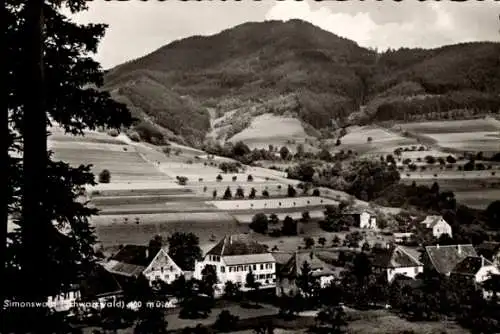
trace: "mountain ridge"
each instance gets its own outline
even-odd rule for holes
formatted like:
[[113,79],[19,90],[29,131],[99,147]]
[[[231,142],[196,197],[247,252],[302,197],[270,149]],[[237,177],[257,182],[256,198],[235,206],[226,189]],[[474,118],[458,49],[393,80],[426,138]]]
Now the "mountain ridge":
[[[351,122],[367,122],[392,118],[405,118],[434,113],[437,104],[439,112],[447,112],[453,109],[473,108],[477,105],[486,111],[498,112],[500,84],[500,42],[475,42],[450,45],[432,49],[412,49],[404,48],[380,53],[361,47],[355,42],[338,36],[304,21],[294,19],[287,21],[248,22],[209,36],[194,36],[172,42],[145,56],[120,65],[108,71],[105,77],[105,89],[110,90],[115,98],[128,101],[128,105],[146,115],[172,139],[200,147],[211,129],[208,108],[212,108],[220,116],[231,110],[238,110],[242,115],[253,107],[260,105],[264,112],[275,113],[275,105],[266,101],[275,101],[283,96],[290,99],[283,104],[297,106],[288,113],[318,130],[328,128],[333,120],[341,125]],[[409,102],[404,98],[417,95],[432,96],[431,102],[418,109],[415,102]],[[471,98],[465,101],[456,99],[468,91]],[[350,117],[366,104],[366,113]],[[400,114],[393,115],[396,104]]]

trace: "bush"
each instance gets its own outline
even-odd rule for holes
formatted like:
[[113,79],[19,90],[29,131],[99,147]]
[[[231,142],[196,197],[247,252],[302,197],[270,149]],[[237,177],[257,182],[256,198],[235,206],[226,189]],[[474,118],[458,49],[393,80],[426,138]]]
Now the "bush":
[[110,183],[111,175],[109,170],[105,169],[104,170],[103,169],[99,175],[99,179],[98,177],[99,183]]
[[295,197],[296,195],[296,191],[292,185],[289,185],[288,188],[287,193],[288,197]]
[[263,190],[262,193],[262,197],[267,198],[269,198],[269,192],[267,190]]
[[180,186],[181,185],[186,185],[188,180],[188,178],[184,176],[177,176],[176,178]]
[[233,176],[232,179],[233,183],[234,182],[237,180],[237,176]]
[[131,140],[135,142],[139,142],[140,141],[140,137],[138,133],[134,131],[135,132],[132,132],[128,135]]
[[224,194],[223,197],[224,200],[231,199],[232,197],[232,193],[229,186],[226,189]]
[[250,173],[247,177],[247,181],[250,182],[254,181],[253,180],[253,177]]
[[313,196],[320,196],[320,192],[319,189],[314,189],[313,192]]
[[214,328],[221,332],[232,332],[235,330],[238,320],[239,322],[239,317],[231,314],[229,310],[223,310],[218,316],[214,324]]
[[262,213],[257,213],[252,219],[252,221],[249,226],[251,229],[257,233],[265,234],[268,230],[268,224],[269,222],[267,217],[266,214]]
[[216,178],[217,183],[218,182],[221,182],[223,179],[223,177],[219,174]]
[[368,137],[367,140],[368,143],[370,143],[374,140],[373,139],[372,137]]
[[109,135],[113,137],[117,137],[119,135],[119,131],[115,129],[111,129],[106,133]]

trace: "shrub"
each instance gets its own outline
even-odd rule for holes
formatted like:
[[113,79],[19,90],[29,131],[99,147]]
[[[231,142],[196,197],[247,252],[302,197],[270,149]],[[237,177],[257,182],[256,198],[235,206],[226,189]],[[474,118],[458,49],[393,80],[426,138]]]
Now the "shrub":
[[232,193],[229,186],[226,189],[224,194],[223,197],[224,200],[231,199],[232,197]]
[[296,195],[296,191],[292,185],[289,185],[288,188],[287,193],[288,197],[295,197]]
[[115,129],[112,129],[108,130],[107,134],[113,137],[117,137],[119,135],[119,131]]
[[233,176],[232,179],[233,183],[234,182],[237,180],[237,176]]
[[176,177],[179,184],[180,185],[186,185],[188,180],[188,178],[184,176],[178,176]]
[[247,177],[247,181],[250,182],[254,181],[253,180],[253,177],[250,173]]
[[111,177],[110,171],[106,169],[103,169],[99,175],[99,179],[98,177],[99,183],[110,183]]
[[236,327],[238,320],[239,322],[239,317],[231,314],[229,310],[223,310],[218,316],[214,324],[214,327],[219,331],[224,333],[225,332],[233,332]]
[[216,178],[217,183],[218,182],[221,182],[223,179],[223,177],[219,174]]
[[267,190],[263,190],[262,193],[262,197],[267,198],[269,198],[269,192]]
[[268,217],[263,213],[257,213],[252,219],[252,221],[249,226],[251,229],[257,233],[265,234],[268,230],[268,222],[269,224]]
[[244,198],[244,191],[242,187],[238,187],[236,191],[235,197],[238,198]]
[[254,199],[256,196],[256,189],[252,187],[250,193],[248,197],[250,198],[248,199]]
[[313,196],[320,196],[320,192],[319,189],[314,189],[313,192]]
[[368,143],[370,143],[374,140],[373,139],[372,137],[368,137],[367,140]]
[[129,138],[133,141],[135,142],[139,142],[140,141],[140,137],[138,133],[134,131],[129,134]]

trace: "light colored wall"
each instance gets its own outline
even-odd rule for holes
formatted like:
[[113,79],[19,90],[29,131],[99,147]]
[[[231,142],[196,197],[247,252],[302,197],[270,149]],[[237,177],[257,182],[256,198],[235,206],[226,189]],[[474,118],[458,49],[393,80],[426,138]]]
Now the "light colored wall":
[[49,307],[53,308],[56,312],[60,312],[69,311],[72,307],[76,306],[76,301],[80,299],[81,295],[80,291],[71,291],[66,293],[63,293],[57,296],[51,296],[47,298],[47,300]]
[[494,266],[492,265],[488,265],[490,266],[484,266],[476,273],[475,278],[475,282],[477,283],[481,283],[485,281],[490,278],[490,275],[498,275],[500,274],[500,270]]
[[144,274],[149,281],[152,282],[158,279],[163,281],[168,284],[172,282],[177,278],[183,275],[183,271],[170,259],[164,250],[161,250],[153,260],[152,262],[144,272]]
[[418,274],[423,273],[423,266],[420,266],[416,267],[403,267],[387,269],[386,272],[388,281],[391,282],[397,274],[403,275],[407,277],[414,278],[418,275]]
[[451,227],[447,222],[442,219],[433,227],[433,236],[437,237],[438,239],[441,235],[445,234],[449,234],[450,238],[452,235],[452,231]]
[[195,269],[193,277],[197,279],[202,279],[202,275],[201,272],[206,265],[213,265],[216,267],[217,275],[219,281],[218,288],[222,290],[227,281],[231,281],[236,284],[240,284],[243,291],[248,290],[245,286],[246,282],[246,278],[251,266],[253,274],[256,276],[256,281],[261,283],[261,288],[272,288],[276,287],[276,262],[264,263],[256,263],[237,266],[226,266],[222,259],[219,261],[215,261],[207,256],[204,260],[196,263]]

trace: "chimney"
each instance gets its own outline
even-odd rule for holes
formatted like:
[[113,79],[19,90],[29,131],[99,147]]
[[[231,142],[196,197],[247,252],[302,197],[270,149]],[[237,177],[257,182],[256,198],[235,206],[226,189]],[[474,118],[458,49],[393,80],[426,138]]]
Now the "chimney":
[[145,254],[146,259],[149,259],[149,249],[147,248],[146,247]]
[[485,265],[485,260],[483,255],[481,255],[481,267],[484,267]]
[[457,250],[459,255],[463,254],[462,253],[461,245],[459,245],[461,244],[457,245]]

